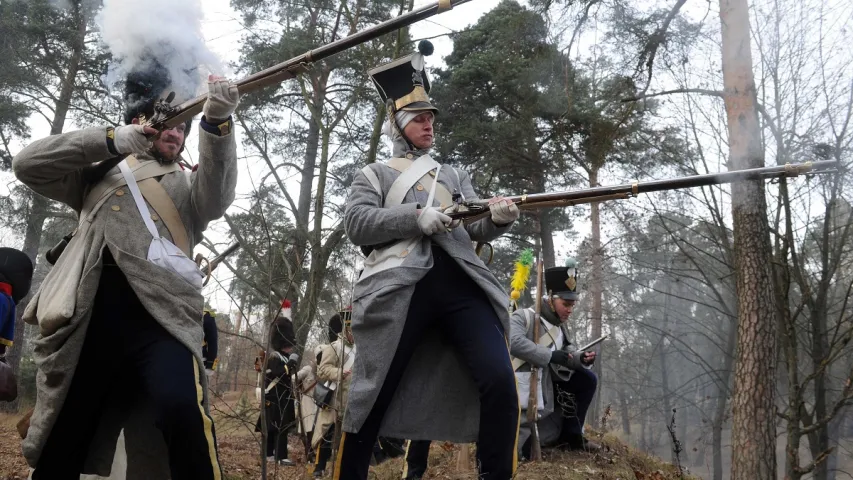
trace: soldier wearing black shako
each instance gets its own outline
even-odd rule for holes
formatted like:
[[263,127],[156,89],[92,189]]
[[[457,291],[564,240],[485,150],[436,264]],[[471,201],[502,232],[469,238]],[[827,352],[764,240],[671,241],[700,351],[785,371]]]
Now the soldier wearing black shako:
[[[533,338],[535,312],[533,308],[515,310],[511,317],[511,351],[518,381],[519,395],[522,407],[526,411],[530,392],[530,363],[541,369],[538,398],[539,419],[537,423],[541,444],[545,446],[556,446],[569,450],[597,450],[601,447],[583,436],[585,417],[597,388],[597,377],[591,369],[596,357],[595,351],[579,351],[572,348],[570,331],[568,320],[578,299],[576,262],[570,258],[565,266],[548,268],[544,273],[547,294],[543,296],[538,341]],[[529,447],[530,426],[526,421],[527,416],[523,414],[519,438],[519,447],[529,458]]]
[[346,233],[354,244],[372,248],[354,290],[352,329],[359,349],[354,368],[337,467],[341,479],[366,479],[372,450],[378,435],[419,440],[444,440],[461,443],[476,441],[481,478],[501,480],[511,479],[516,467],[515,448],[519,407],[506,338],[509,332],[508,297],[503,287],[476,254],[471,241],[488,242],[507,232],[520,213],[515,204],[498,196],[489,201],[489,216],[466,225],[455,224],[443,211],[453,203],[453,193],[466,200],[478,199],[467,172],[437,162],[427,154],[434,141],[433,121],[438,110],[429,102],[429,81],[424,71],[424,55],[432,54],[432,45],[422,41],[417,52],[368,72],[390,112],[384,132],[393,142],[393,158],[372,164],[357,172],[349,193],[345,216]]

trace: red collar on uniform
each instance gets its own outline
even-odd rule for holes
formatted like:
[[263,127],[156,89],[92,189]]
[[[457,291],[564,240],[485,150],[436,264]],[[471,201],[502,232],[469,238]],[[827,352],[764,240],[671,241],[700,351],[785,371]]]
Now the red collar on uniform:
[[0,292],[4,293],[9,296],[13,295],[12,294],[12,288],[11,284],[2,282],[0,282]]

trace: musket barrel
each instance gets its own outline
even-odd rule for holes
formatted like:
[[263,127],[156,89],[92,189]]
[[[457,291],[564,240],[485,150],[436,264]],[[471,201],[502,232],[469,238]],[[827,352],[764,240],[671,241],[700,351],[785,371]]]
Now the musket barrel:
[[[244,94],[294,77],[303,71],[306,65],[329,57],[348,49],[427,18],[472,0],[439,0],[439,1],[416,9],[299,55],[276,65],[255,73],[235,82],[241,93]],[[151,126],[160,130],[171,128],[190,119],[202,111],[206,94],[184,102],[175,108],[176,113]]]
[[[838,167],[838,161],[819,161],[805,163],[747,169],[716,173],[630,183],[618,185],[596,187],[572,191],[541,193],[507,197],[521,208],[529,209],[559,206],[568,206],[576,204],[626,198],[643,193],[723,184],[749,180],[761,180],[769,178],[794,177],[802,174],[827,172]],[[486,201],[469,204],[481,208],[474,210],[447,213],[452,219],[466,219],[485,215]]]

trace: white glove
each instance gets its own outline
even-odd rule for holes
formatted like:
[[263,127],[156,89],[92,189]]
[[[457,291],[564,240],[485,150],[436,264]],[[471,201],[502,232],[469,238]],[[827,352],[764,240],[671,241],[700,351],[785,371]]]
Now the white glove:
[[144,126],[139,124],[131,124],[117,127],[114,130],[114,144],[116,151],[122,154],[133,154],[146,152],[153,146],[153,141],[148,139],[144,133]]
[[418,225],[423,233],[428,236],[441,232],[446,231],[447,225],[451,222],[451,218],[447,215],[441,212],[434,207],[429,207],[422,209],[418,218]]
[[237,86],[232,84],[226,79],[218,77],[210,77],[208,84],[208,96],[203,108],[203,114],[207,119],[220,120],[225,120],[233,114],[239,102],[240,95]]
[[205,369],[205,374],[209,377],[213,376],[214,372],[214,370],[210,369]]
[[494,224],[500,226],[506,225],[511,223],[518,219],[520,212],[517,206],[510,200],[505,199],[489,205],[491,215],[491,219]]

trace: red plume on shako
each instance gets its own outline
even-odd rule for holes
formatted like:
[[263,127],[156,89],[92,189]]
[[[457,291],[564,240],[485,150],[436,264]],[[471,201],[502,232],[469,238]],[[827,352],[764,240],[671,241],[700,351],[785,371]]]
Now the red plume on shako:
[[281,316],[291,319],[292,317],[292,313],[291,302],[286,299],[282,301],[281,306],[282,310],[281,312]]

